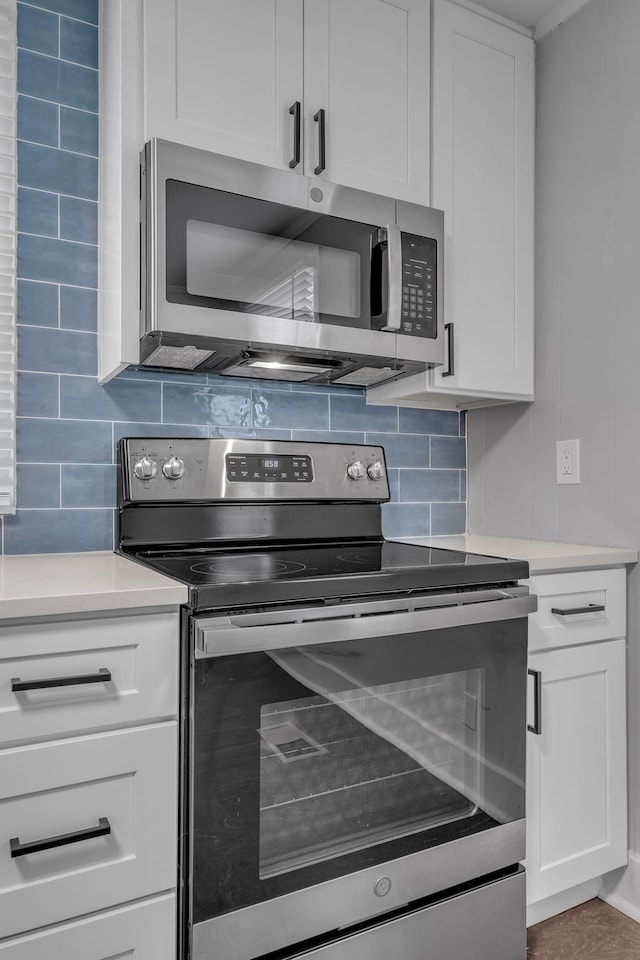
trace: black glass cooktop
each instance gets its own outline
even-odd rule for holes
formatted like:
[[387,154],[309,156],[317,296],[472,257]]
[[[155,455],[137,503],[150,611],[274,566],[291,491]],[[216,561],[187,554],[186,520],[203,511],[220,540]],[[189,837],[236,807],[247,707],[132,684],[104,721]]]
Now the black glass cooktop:
[[195,607],[261,603],[360,595],[380,592],[454,587],[460,585],[508,582],[528,577],[527,563],[426,546],[376,540],[344,544],[306,544],[302,546],[272,546],[264,550],[248,549],[229,550],[205,548],[199,550],[170,552],[145,551],[136,555],[140,561],[190,586],[191,605]]

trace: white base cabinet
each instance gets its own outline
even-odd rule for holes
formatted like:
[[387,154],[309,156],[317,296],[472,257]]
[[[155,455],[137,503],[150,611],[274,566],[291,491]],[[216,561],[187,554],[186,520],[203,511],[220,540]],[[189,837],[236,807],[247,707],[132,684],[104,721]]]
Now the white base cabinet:
[[459,409],[533,399],[534,322],[533,281],[534,253],[534,45],[531,37],[448,0],[433,0],[432,177],[432,205],[445,213],[445,273],[444,310],[450,347],[443,366],[368,390],[368,402],[420,407]]
[[530,668],[541,675],[541,735],[529,733],[527,758],[529,791],[527,813],[528,836],[527,855],[528,899],[530,903],[552,896],[611,870],[626,862],[627,850],[626,806],[626,775],[625,640],[619,639],[530,655]]
[[0,943],[0,960],[124,960],[129,957],[138,960],[176,960],[176,904],[175,895],[171,894],[149,901],[94,916]]
[[0,713],[5,719],[0,747],[0,957],[5,960],[37,960],[57,956],[69,960],[104,960],[130,956],[146,960],[174,960],[176,948],[175,890],[177,881],[177,859],[179,614],[176,608],[164,612],[26,623],[0,627]]
[[[563,909],[562,897],[571,896],[570,892],[583,886],[585,899],[594,895],[589,882],[627,863],[626,718],[626,657],[625,624],[625,573],[624,569],[565,573],[531,578],[530,589],[539,595],[539,610],[531,616],[529,670],[527,777],[527,904],[548,916]],[[541,902],[558,896],[556,912]]]

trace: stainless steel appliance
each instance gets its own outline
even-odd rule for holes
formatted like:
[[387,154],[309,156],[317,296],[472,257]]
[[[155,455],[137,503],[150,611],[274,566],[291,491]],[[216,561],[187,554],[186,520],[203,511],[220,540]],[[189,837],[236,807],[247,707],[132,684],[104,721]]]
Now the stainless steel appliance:
[[141,356],[143,365],[214,372],[227,376],[243,376],[367,386],[443,363],[443,212],[339,186],[322,181],[159,140],[147,143],[142,158],[142,267]]
[[119,549],[128,556],[188,584],[190,600],[183,612],[183,770],[180,872],[182,956],[200,960],[249,960],[259,957],[319,960],[387,960],[390,951],[406,960],[454,960],[467,955],[482,960],[516,960],[525,957],[524,833],[527,618],[536,601],[517,581],[529,576],[527,563],[388,541],[381,533],[381,503],[389,498],[383,448],[336,444],[193,439],[125,439],[119,446]]

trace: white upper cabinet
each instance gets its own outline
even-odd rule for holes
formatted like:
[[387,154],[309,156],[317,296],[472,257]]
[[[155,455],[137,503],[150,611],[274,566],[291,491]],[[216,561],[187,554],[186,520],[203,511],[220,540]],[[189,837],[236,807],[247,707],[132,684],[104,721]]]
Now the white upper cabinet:
[[[321,166],[327,168],[317,174],[331,181],[364,190],[424,204],[429,204],[430,15],[428,2],[419,0],[305,0],[304,59],[305,152],[305,173],[312,177]],[[321,110],[325,111],[325,163],[320,162]]]
[[[144,4],[144,139],[159,137],[252,161],[325,178],[335,183],[422,203],[429,202],[429,116],[430,28],[429,5],[425,0],[291,0],[149,0]],[[300,110],[300,164],[295,162],[296,103]]]
[[144,5],[144,140],[157,137],[280,168],[286,168],[293,156],[294,115],[288,110],[303,98],[303,3],[296,0],[147,0]]
[[370,399],[381,402],[395,401],[420,406],[470,407],[498,401],[533,400],[533,210],[534,176],[534,46],[531,37],[447,0],[434,0],[433,39],[432,161],[432,205],[445,211],[445,319],[450,347],[443,367],[372,390]]

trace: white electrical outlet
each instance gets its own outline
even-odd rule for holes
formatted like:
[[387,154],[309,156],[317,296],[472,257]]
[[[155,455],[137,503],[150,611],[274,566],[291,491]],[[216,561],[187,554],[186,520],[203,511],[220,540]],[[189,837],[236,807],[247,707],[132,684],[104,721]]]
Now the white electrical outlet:
[[580,440],[572,440],[556,441],[556,448],[557,484],[575,484],[580,483]]

